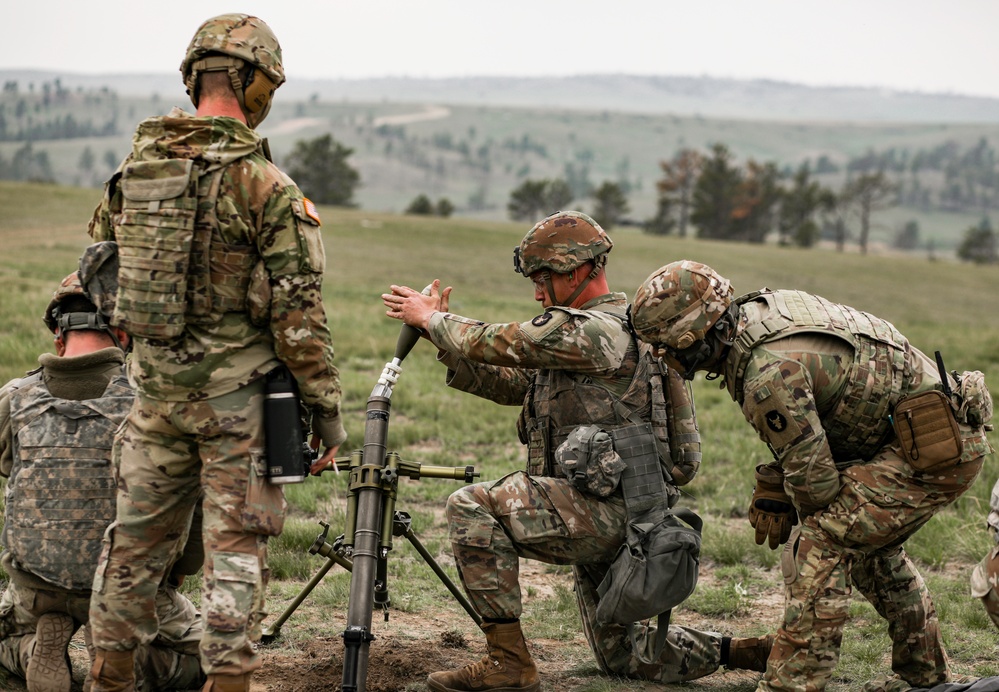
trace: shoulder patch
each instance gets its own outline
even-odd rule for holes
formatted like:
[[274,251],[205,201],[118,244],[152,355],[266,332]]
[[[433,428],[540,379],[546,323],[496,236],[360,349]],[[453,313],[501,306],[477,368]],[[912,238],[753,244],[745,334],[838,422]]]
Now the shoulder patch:
[[546,324],[552,319],[553,315],[549,311],[537,316],[531,320],[531,324],[538,327],[544,326]]
[[320,226],[321,224],[315,205],[308,198],[304,198],[298,199],[292,199],[291,204],[293,212],[300,220],[314,226]]
[[313,219],[317,225],[321,225],[321,223],[316,207],[312,201],[307,198],[303,198],[304,208],[306,215]]

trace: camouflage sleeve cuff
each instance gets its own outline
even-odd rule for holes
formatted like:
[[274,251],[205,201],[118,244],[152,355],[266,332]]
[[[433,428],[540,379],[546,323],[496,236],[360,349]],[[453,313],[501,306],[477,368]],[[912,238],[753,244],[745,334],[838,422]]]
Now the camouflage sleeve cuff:
[[437,356],[437,360],[445,365],[448,369],[445,380],[446,385],[450,387],[465,391],[465,387],[469,386],[475,383],[476,377],[467,363],[458,355],[440,348]]
[[347,438],[347,434],[343,426],[340,415],[330,417],[314,415],[312,425],[314,433],[319,436],[325,449],[340,446]]

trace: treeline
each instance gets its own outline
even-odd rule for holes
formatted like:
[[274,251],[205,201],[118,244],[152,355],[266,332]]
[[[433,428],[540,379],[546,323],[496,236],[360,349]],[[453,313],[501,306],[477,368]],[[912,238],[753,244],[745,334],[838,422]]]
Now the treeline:
[[5,82],[0,93],[0,141],[30,142],[43,140],[109,136],[119,134],[118,95],[106,87],[96,90],[69,90],[63,86],[60,79],[56,78],[53,82],[44,82],[38,87],[33,83],[29,83],[27,90],[22,90],[18,82],[13,80]]
[[[890,177],[896,189],[896,201],[900,205],[927,211],[935,210],[985,213],[999,208],[999,157],[987,138],[983,137],[971,147],[963,147],[955,141],[950,140],[930,148],[915,150],[889,148],[882,151],[870,149],[863,155],[850,159],[846,166],[847,174],[863,174],[881,170]],[[816,173],[837,172],[836,167],[819,159],[816,166]]]
[[[628,219],[627,189],[612,180],[590,190],[591,213],[606,229],[620,223],[639,224],[649,234],[686,236],[691,233],[701,238],[754,243],[762,243],[775,237],[779,245],[809,248],[822,239],[833,240],[840,251],[855,237],[861,253],[867,253],[874,214],[899,203],[900,184],[891,179],[886,167],[869,161],[863,165],[851,161],[844,180],[837,188],[823,185],[807,161],[794,170],[780,169],[776,163],[750,160],[740,166],[726,145],[718,143],[707,152],[685,148],[659,164],[662,177],[656,181],[657,203],[655,216],[640,222]],[[507,208],[511,219],[527,221],[580,200],[565,179],[528,179],[511,191]],[[966,230],[957,252],[959,258],[980,263],[997,263],[997,238],[986,213],[979,224]],[[898,230],[892,243],[897,249],[914,250],[920,246],[918,222],[911,220]]]

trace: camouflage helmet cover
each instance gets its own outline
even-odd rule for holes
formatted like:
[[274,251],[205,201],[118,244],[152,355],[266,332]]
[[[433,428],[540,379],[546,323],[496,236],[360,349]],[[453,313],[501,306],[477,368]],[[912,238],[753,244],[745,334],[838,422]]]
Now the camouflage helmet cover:
[[704,339],[712,327],[726,312],[731,304],[733,292],[730,282],[706,265],[691,260],[682,260],[665,265],[649,276],[636,291],[631,310],[632,325],[637,335],[644,341],[677,351],[681,351]]
[[185,85],[194,100],[198,69],[195,64],[209,54],[221,54],[242,60],[264,73],[273,85],[271,91],[278,88],[286,79],[282,63],[282,52],[276,36],[267,24],[257,17],[241,14],[223,14],[207,20],[197,30],[188,47],[180,67]]
[[52,298],[48,304],[43,316],[43,320],[46,326],[52,333],[56,332],[58,324],[58,319],[60,312],[60,305],[63,301],[72,296],[80,296],[87,299],[86,294],[80,281],[78,272],[75,271],[65,277],[53,294]]
[[606,262],[606,254],[614,247],[610,237],[592,218],[578,211],[561,211],[547,217],[538,223],[528,232],[515,252],[515,270],[526,276],[547,268],[557,273],[567,273],[592,260],[598,268]]
[[62,302],[73,296],[80,296],[92,304],[97,314],[104,319],[94,322],[88,319],[84,322],[78,321],[71,325],[63,323],[62,328],[90,328],[107,331],[107,326],[114,309],[117,290],[118,255],[116,242],[104,241],[89,245],[81,256],[79,269],[66,276],[55,291],[42,319],[49,330],[55,333],[60,326],[60,319],[64,314],[61,308]]

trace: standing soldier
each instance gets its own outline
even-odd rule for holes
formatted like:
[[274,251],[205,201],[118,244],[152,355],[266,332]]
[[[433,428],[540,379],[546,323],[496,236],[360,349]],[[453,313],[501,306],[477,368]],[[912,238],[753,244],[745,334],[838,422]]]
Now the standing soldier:
[[[447,367],[447,385],[508,405],[523,405],[517,432],[528,449],[528,472],[514,472],[499,480],[468,486],[452,494],[447,503],[449,531],[460,578],[476,610],[481,615],[489,653],[479,662],[429,676],[430,687],[441,692],[472,690],[537,690],[539,677],[520,627],[519,557],[572,566],[584,632],[602,670],[610,674],[668,682],[700,678],[721,666],[762,670],[771,642],[767,639],[738,639],[671,626],[665,648],[655,659],[655,627],[646,632],[637,648],[647,663],[635,656],[625,627],[596,620],[598,588],[625,539],[628,514],[618,484],[623,462],[614,452],[593,454],[589,465],[573,451],[590,444],[599,449],[598,438],[635,423],[650,423],[646,447],[662,467],[666,496],[654,498],[659,507],[672,505],[679,496],[676,486],[691,481],[700,463],[700,447],[692,403],[681,379],[674,372],[664,373],[626,328],[626,295],[609,291],[604,268],[613,243],[600,226],[584,214],[567,210],[543,219],[526,235],[515,254],[516,270],[534,282],[535,298],[546,310],[526,323],[489,324],[446,313],[450,287],[438,296],[436,280],[428,297],[408,287],[392,286],[392,294],[382,295],[389,315],[421,329],[441,351],[440,359]],[[589,483],[568,481],[562,460],[571,459],[581,474]]]
[[269,159],[266,146],[254,130],[269,111],[274,90],[284,81],[280,46],[270,28],[257,17],[230,13],[207,20],[195,33],[180,68],[197,113],[193,116],[178,109],[140,123],[133,138],[133,150],[110,181],[89,228],[94,240],[116,239],[120,246],[119,297],[113,320],[133,337],[134,351],[130,373],[139,391],[121,438],[121,479],[117,520],[95,578],[91,614],[97,657],[92,673],[96,690],[132,690],[132,651],[156,635],[154,590],[187,534],[196,502],[203,489],[205,559],[203,601],[205,628],[200,654],[208,679],[205,690],[248,691],[252,672],[262,664],[253,644],[259,638],[267,579],[267,539],[282,532],[285,504],[281,486],[268,483],[264,454],[263,396],[265,376],[288,369],[311,416],[314,448],[321,442],[327,450],[316,466],[325,466],[346,437],[340,418],[340,385],[321,296],[325,257],[316,208]]
[[[76,629],[87,624],[93,577],[101,547],[101,537],[115,516],[115,477],[111,452],[114,433],[126,416],[134,397],[123,367],[129,336],[109,324],[113,303],[114,270],[101,281],[96,271],[111,265],[113,243],[101,243],[90,247],[80,266],[96,270],[90,277],[74,271],[60,283],[42,318],[54,336],[56,353],[39,356],[40,368],[0,389],[0,475],[7,477],[2,563],[10,581],[0,600],[0,665],[25,679],[30,692],[69,692],[72,682],[67,646]],[[136,664],[145,691],[188,689],[204,682],[197,654],[202,625],[194,605],[175,590],[181,573],[176,564],[172,576],[156,591],[156,607],[160,625],[155,641],[140,649]],[[199,536],[188,547],[188,556],[194,557],[189,574],[200,568]]]
[[[655,346],[689,380],[698,370],[723,378],[728,391],[777,460],[757,469],[757,483],[749,513],[759,544],[768,539],[772,548],[786,541],[781,563],[786,586],[785,615],[758,691],[823,690],[837,662],[853,584],[888,622],[895,682],[902,687],[929,687],[950,680],[950,671],[933,605],[923,581],[901,545],[909,536],[972,485],[990,448],[985,435],[983,409],[988,392],[974,387],[980,373],[946,374],[884,319],[800,291],[764,289],[733,300],[730,282],[702,263],[681,260],[658,269],[637,289],[631,322],[640,339]],[[800,534],[787,538],[800,517]]]

